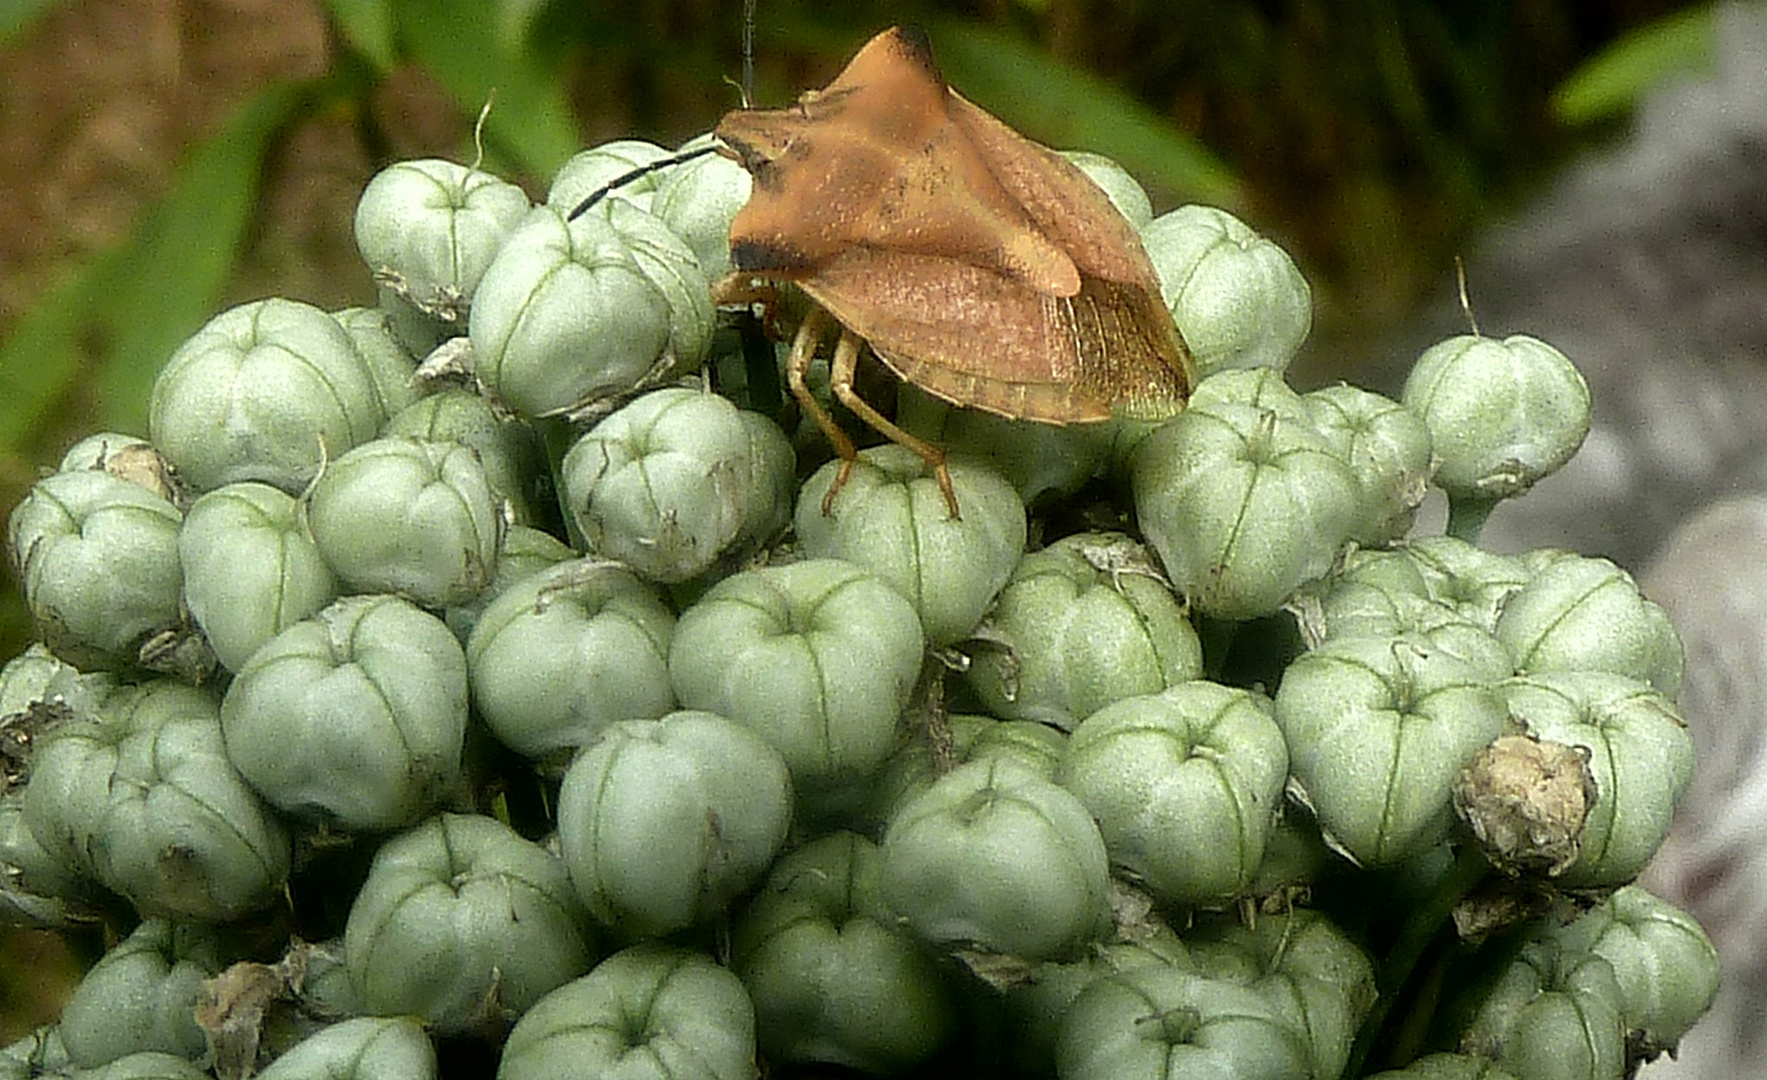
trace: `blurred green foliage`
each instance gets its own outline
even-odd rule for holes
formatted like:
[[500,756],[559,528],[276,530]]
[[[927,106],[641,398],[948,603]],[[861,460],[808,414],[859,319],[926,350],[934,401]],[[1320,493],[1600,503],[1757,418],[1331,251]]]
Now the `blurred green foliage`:
[[1708,70],[1713,60],[1717,3],[1708,3],[1682,11],[1673,12],[1623,35],[1572,73],[1551,96],[1552,113],[1566,124],[1585,124],[1624,117],[1644,94],[1667,79]]

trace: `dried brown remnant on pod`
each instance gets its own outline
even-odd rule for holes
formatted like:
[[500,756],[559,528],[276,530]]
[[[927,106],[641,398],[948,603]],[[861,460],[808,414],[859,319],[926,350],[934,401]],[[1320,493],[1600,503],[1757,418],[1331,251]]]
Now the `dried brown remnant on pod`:
[[1485,855],[1497,869],[1512,876],[1541,875],[1553,878],[1568,869],[1578,858],[1584,825],[1598,793],[1586,748],[1519,735],[1503,735],[1479,752],[1458,776],[1452,793],[1455,811],[1472,831]]

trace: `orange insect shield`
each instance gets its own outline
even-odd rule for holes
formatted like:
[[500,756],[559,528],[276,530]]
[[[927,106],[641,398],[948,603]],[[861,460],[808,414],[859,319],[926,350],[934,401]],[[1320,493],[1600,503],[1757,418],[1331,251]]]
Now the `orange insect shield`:
[[[757,281],[792,281],[840,323],[842,334],[831,372],[833,393],[861,417],[933,464],[953,515],[958,511],[939,449],[902,431],[856,397],[851,380],[861,337],[895,374],[947,401],[1013,418],[1055,424],[1169,416],[1182,409],[1194,377],[1189,353],[1161,299],[1158,279],[1134,228],[1081,170],[1055,152],[1022,136],[945,85],[921,31],[894,27],[869,41],[834,82],[785,109],[732,111],[715,130],[754,178],[754,192],[731,226],[732,274],[716,287],[722,301],[749,298]],[[853,444],[808,394],[800,370],[788,371],[793,391],[851,467]],[[827,320],[810,318],[800,330],[791,364],[807,367]]]

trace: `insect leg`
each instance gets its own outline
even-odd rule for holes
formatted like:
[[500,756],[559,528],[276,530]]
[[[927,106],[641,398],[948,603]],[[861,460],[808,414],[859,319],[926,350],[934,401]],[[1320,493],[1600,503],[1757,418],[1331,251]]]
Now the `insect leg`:
[[[837,399],[868,424],[892,440],[917,454],[931,467],[952,519],[960,517],[959,508],[946,463],[946,455],[943,449],[911,434],[894,424],[861,399],[853,388],[859,345],[859,338],[844,326],[831,365],[831,391]],[[851,468],[849,459],[823,499],[823,512],[827,515],[835,494],[844,483]]]
[[[841,470],[830,492],[838,490],[845,482],[857,455],[855,444],[813,396],[806,383],[806,374],[813,359],[816,348],[833,321],[827,312],[819,307],[814,307],[806,315],[794,339],[786,367],[788,386],[804,410],[816,423],[842,460]],[[829,499],[824,498],[823,513],[828,514]]]

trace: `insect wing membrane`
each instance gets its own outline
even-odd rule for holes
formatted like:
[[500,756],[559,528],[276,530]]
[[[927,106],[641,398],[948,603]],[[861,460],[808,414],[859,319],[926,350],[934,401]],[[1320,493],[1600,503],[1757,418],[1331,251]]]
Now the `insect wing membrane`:
[[1011,418],[1061,424],[1104,420],[1116,415],[1157,418],[1173,414],[1183,403],[1187,386],[1156,347],[1161,332],[1170,333],[1170,318],[1164,308],[1120,284],[1083,276],[1079,294],[1071,298],[1045,296],[998,272],[941,259],[857,249],[839,257],[801,285],[810,296],[871,344],[874,352],[901,377],[954,404],[975,407]]

